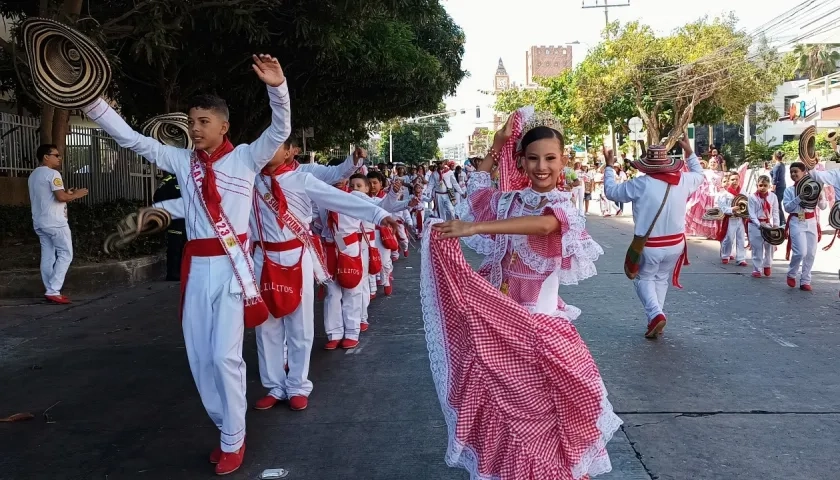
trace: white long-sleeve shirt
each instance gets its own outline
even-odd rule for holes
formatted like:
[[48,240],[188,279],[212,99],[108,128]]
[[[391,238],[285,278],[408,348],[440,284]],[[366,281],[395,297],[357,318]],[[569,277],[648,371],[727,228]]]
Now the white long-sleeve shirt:
[[[760,227],[761,223],[768,223],[774,227],[779,227],[779,207],[778,198],[770,192],[765,199],[760,198],[756,192],[748,197],[748,205],[750,223],[756,227]],[[771,210],[768,216],[764,209],[764,199],[768,202]],[[760,221],[762,219],[766,220],[764,222]]]
[[[221,196],[221,205],[237,234],[247,233],[252,203],[254,181],[258,173],[273,157],[277,150],[290,134],[290,107],[287,82],[277,87],[268,87],[269,100],[272,111],[271,124],[254,143],[241,145],[212,165],[216,174],[218,190]],[[100,99],[83,109],[86,115],[112,136],[119,145],[137,153],[164,170],[173,173],[177,177],[181,192],[187,237],[191,239],[217,238],[214,226],[207,217],[201,202],[201,192],[197,190],[191,172],[192,151],[163,144],[152,138],[146,137],[134,131],[104,100]]]
[[[800,205],[800,201],[798,196],[795,195],[796,188],[786,188],[783,197],[783,206],[785,211],[790,214],[795,215],[801,213],[807,213],[814,212],[814,209],[803,209]],[[821,193],[818,202],[817,207],[820,209],[827,209],[828,204],[824,197],[824,194]]]
[[[648,175],[641,176],[619,184],[615,179],[615,172],[613,168],[606,168],[604,175],[604,187],[605,195],[609,200],[633,204],[634,231],[635,235],[642,236],[646,234],[664,198],[667,184]],[[687,161],[690,171],[682,173],[679,184],[671,187],[668,200],[651,233],[654,237],[684,233],[686,208],[688,197],[699,188],[704,179],[702,169],[696,155],[692,154]]]
[[353,175],[353,173],[363,165],[363,162],[355,163],[352,155],[348,155],[344,162],[340,165],[330,166],[321,165],[317,163],[313,162],[305,164],[301,164],[297,167],[296,171],[312,174],[316,178],[327,184],[332,185]]
[[459,195],[463,195],[464,191],[456,180],[452,171],[448,171],[442,175],[438,172],[434,172],[431,176],[429,185],[431,186],[430,191],[439,194],[444,194],[448,192],[448,190],[455,190]]
[[816,181],[822,185],[828,184],[833,187],[836,191],[840,191],[840,169],[834,169],[832,170],[827,170],[823,171],[813,170],[809,172],[809,175]]

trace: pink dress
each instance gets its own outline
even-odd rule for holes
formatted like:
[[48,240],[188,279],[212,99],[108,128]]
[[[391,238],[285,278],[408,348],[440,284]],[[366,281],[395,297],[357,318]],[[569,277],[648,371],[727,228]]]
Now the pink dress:
[[704,172],[705,180],[701,186],[689,197],[686,212],[686,235],[703,237],[709,239],[716,239],[718,226],[718,222],[709,220],[701,219],[707,210],[716,206],[716,199],[722,177],[721,172],[707,169]]
[[543,195],[529,189],[504,193],[493,189],[489,174],[477,172],[470,177],[467,198],[460,207],[462,219],[487,220],[525,215],[554,215],[562,224],[561,231],[544,237],[515,235],[476,236],[463,239],[486,257],[478,273],[464,259],[458,239],[439,239],[433,229],[425,229],[422,247],[421,299],[432,373],[448,428],[449,443],[445,458],[448,465],[468,470],[472,479],[516,480],[585,479],[611,470],[606,445],[622,422],[614,413],[597,366],[572,323],[581,310],[564,303],[557,294],[560,285],[572,284],[596,274],[594,262],[604,251],[585,231],[585,217],[571,204],[569,194],[555,190]]

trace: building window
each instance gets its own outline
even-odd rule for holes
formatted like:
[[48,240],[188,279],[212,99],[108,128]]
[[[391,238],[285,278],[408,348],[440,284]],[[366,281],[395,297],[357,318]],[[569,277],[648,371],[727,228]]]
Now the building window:
[[784,116],[788,115],[790,107],[791,101],[799,96],[797,95],[794,95],[790,96],[785,96],[784,99],[784,105],[782,115]]
[[546,49],[546,55],[550,55],[550,49]]

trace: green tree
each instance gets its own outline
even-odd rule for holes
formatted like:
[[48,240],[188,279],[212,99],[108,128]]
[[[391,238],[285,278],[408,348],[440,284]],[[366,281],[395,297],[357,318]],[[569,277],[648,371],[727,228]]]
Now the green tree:
[[793,53],[796,59],[796,73],[812,80],[831,74],[837,71],[837,64],[840,59],[840,54],[836,51],[840,46],[837,44],[797,44],[794,48]]
[[[626,121],[614,113],[629,114],[625,107],[631,103],[636,113],[643,121],[648,135],[648,144],[657,143],[672,131],[682,132],[690,122],[709,123],[741,120],[748,105],[761,101],[766,101],[790,71],[790,59],[779,55],[762,41],[755,45],[747,34],[736,29],[736,18],[731,16],[709,20],[704,18],[679,28],[669,36],[657,37],[650,27],[637,22],[611,24],[606,31],[607,39],[601,42],[579,66],[576,81],[577,107],[581,118],[613,117],[608,119],[616,123]],[[666,143],[668,149],[675,144],[677,135],[671,135]],[[609,106],[613,106],[616,112],[610,112]]]
[[[0,0],[0,12],[16,23],[30,15],[52,16],[89,34],[113,57],[114,77],[110,94],[119,104],[124,115],[137,122],[166,111],[183,110],[190,96],[199,92],[216,93],[227,99],[231,108],[232,135],[236,141],[251,141],[270,121],[265,92],[250,72],[250,54],[257,52],[271,53],[280,59],[289,79],[295,131],[303,127],[315,128],[314,148],[347,143],[367,137],[369,127],[389,118],[403,117],[434,109],[444,96],[452,94],[466,73],[460,67],[465,36],[437,0],[327,0],[315,2],[307,0],[227,0],[107,0],[89,2],[82,13],[80,0]],[[10,87],[17,101],[26,101],[13,69],[5,68],[0,85]],[[10,65],[12,44],[3,45],[6,63]]]
[[441,153],[438,147],[438,141],[449,130],[448,115],[437,115],[446,113],[445,104],[439,103],[433,113],[420,113],[416,117],[423,117],[429,115],[436,115],[430,118],[410,119],[395,119],[383,124],[380,129],[379,158],[386,163],[391,155],[391,138],[393,138],[393,161],[409,164],[420,164],[436,158],[441,158]]

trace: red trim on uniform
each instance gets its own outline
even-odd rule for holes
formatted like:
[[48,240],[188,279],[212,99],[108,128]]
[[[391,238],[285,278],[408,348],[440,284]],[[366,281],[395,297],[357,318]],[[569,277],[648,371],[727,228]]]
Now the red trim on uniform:
[[683,242],[684,248],[675,266],[672,276],[672,285],[681,289],[683,288],[679,281],[679,276],[682,266],[686,265],[690,265],[687,254],[687,244],[684,233],[675,234],[655,237],[649,237],[645,245],[646,248],[661,248],[675,246]]
[[299,248],[303,246],[302,242],[296,238],[281,242],[255,242],[254,246],[259,247],[266,251],[276,252],[280,252],[293,250]]
[[[184,248],[181,265],[181,274],[179,318],[182,320],[184,299],[191,267],[191,259],[194,257],[207,257],[226,256],[227,253],[217,237],[200,239],[189,240],[186,244]],[[241,244],[245,244],[248,239],[247,234],[241,234],[237,236]],[[247,252],[242,253],[247,254]]]

